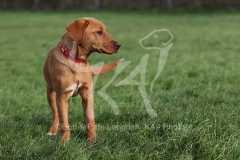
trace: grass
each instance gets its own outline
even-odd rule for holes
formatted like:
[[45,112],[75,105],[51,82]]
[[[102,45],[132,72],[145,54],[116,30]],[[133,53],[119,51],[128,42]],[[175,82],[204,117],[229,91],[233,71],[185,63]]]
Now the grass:
[[[132,12],[45,12],[19,12],[1,11],[0,22],[0,71],[0,127],[0,159],[4,160],[15,159],[109,159],[177,159],[181,160],[202,159],[240,159],[240,154],[240,110],[239,106],[240,102],[240,71],[239,54],[240,48],[239,13],[179,14]],[[124,58],[133,61],[114,80],[107,89],[106,92],[118,105],[120,112],[118,116],[113,113],[113,108],[97,93],[113,76],[114,70],[98,78],[95,91],[95,116],[98,127],[96,143],[90,145],[86,142],[83,115],[79,97],[70,99],[69,120],[72,127],[70,140],[65,147],[58,145],[59,136],[51,137],[44,136],[50,125],[51,113],[47,103],[45,92],[45,83],[42,71],[43,64],[48,50],[55,44],[60,41],[61,37],[65,32],[65,26],[74,19],[82,16],[92,16],[102,21],[106,24],[111,35],[116,39],[121,42],[122,46],[118,54],[111,56],[96,54],[92,54],[90,58],[91,64]],[[139,44],[138,40],[144,37],[154,30],[166,28],[174,35],[173,45],[169,53],[166,65],[154,85],[153,92],[149,92],[149,85],[146,86],[151,105],[158,114],[157,118],[153,118],[146,112],[142,98],[138,90],[138,86],[133,85],[116,87],[114,85],[126,78],[137,65],[144,55],[149,54],[146,82],[150,84],[155,75],[158,65],[159,51],[151,50],[144,50]],[[135,78],[139,80],[140,75]]]

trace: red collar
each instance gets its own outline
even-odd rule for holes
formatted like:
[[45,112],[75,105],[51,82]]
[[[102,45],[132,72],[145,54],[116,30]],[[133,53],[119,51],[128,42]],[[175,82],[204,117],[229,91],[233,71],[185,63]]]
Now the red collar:
[[83,63],[86,61],[81,59],[80,59],[74,56],[69,52],[67,48],[63,47],[62,43],[60,46],[60,49],[64,55],[64,56],[77,63]]

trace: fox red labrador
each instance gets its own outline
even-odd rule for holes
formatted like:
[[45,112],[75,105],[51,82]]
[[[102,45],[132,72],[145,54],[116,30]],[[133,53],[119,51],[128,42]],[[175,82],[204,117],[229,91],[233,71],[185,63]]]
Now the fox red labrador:
[[86,125],[87,139],[91,141],[95,139],[96,133],[96,128],[94,114],[94,100],[92,91],[93,85],[92,76],[104,74],[118,64],[121,60],[114,61],[105,65],[98,67],[91,67],[89,64],[88,59],[91,53],[96,52],[108,54],[112,54],[117,53],[121,45],[120,43],[115,40],[108,34],[106,26],[101,22],[93,18],[85,17],[74,20],[66,26],[67,33],[62,38],[60,42],[51,48],[47,56],[43,69],[45,78],[47,85],[47,99],[52,111],[52,125],[46,135],[55,135],[60,127],[61,141],[68,141],[70,138],[70,129],[68,119],[68,99],[79,94],[81,95],[82,103]]

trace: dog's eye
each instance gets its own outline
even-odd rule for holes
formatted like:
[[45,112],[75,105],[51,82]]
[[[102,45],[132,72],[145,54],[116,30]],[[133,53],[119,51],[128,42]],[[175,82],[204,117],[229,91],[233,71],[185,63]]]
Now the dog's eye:
[[100,30],[96,32],[99,34],[100,36],[103,32]]

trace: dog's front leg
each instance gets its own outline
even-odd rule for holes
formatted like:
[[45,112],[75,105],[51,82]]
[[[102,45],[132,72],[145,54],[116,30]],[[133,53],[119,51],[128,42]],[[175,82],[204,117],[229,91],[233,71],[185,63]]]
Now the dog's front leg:
[[70,130],[68,120],[68,99],[67,95],[63,94],[59,94],[61,95],[57,95],[56,97],[58,112],[59,119],[60,131],[61,137],[60,142],[64,141],[68,141],[70,138]]
[[92,91],[92,87],[88,87],[90,88],[82,88],[80,93],[82,98],[82,105],[84,113],[84,116],[86,124],[87,137],[89,141],[93,141],[95,137],[96,133],[96,129],[94,115],[94,100]]

